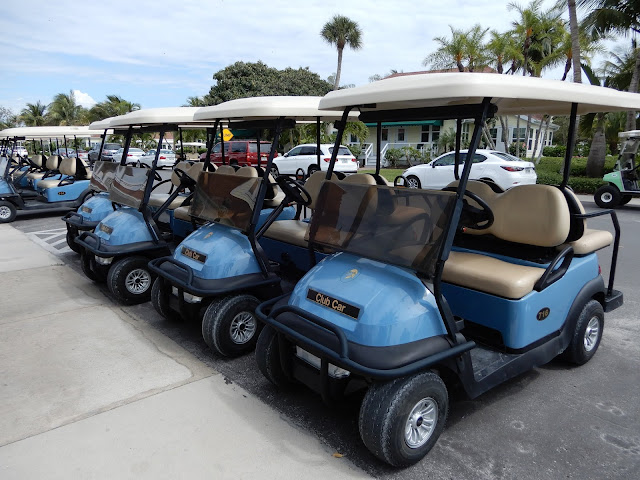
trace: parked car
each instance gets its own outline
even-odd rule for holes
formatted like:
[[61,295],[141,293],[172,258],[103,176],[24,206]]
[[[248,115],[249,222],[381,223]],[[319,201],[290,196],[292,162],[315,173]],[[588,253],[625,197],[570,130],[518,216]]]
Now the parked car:
[[[28,152],[26,148],[21,145],[17,145],[19,146],[14,146],[12,150],[11,146],[6,148],[6,153],[13,153],[13,155],[16,155],[22,157],[26,157],[28,156]],[[2,154],[4,155],[5,153],[3,150]]]
[[[293,175],[300,169],[309,174],[320,169],[326,171],[329,165],[334,148],[334,144],[320,144],[320,167],[318,167],[317,156],[317,144],[303,144],[295,147],[285,154],[274,159],[273,163],[272,172],[275,175],[282,174]],[[357,173],[359,165],[356,158],[347,147],[340,145],[337,158],[333,171],[348,173]]]
[[63,157],[67,157],[72,158],[77,156],[75,149],[68,147],[69,148],[61,147],[56,149],[52,152],[52,155],[57,155]]
[[[257,142],[249,140],[231,140],[233,141],[224,142],[226,163],[231,164],[237,163],[240,166],[258,166],[257,146]],[[218,166],[222,164],[222,143],[215,144],[210,157],[212,162]],[[262,141],[260,147],[260,155],[264,164],[265,164],[271,148],[271,142]],[[206,159],[206,152],[199,156],[202,162]]]
[[81,159],[82,160],[87,161],[88,159],[88,152],[82,149],[77,149],[76,151],[77,157]]
[[[518,185],[535,184],[537,179],[534,164],[503,152],[494,150],[479,149],[475,151],[469,179],[492,181],[504,190]],[[454,174],[455,152],[449,152],[438,157],[429,163],[411,167],[402,174],[405,180],[405,185],[411,188],[420,188],[439,189],[443,188],[456,179]],[[461,150],[459,171],[461,174],[467,150]]]
[[[175,153],[171,150],[166,149],[162,149],[158,158],[157,167],[161,169],[161,168],[166,167],[173,167],[176,162],[176,157]],[[138,161],[138,166],[141,166],[143,164],[151,168],[152,162],[155,160],[156,150],[154,149],[145,153]]]
[[[107,161],[113,161],[113,154],[117,152],[121,147],[121,145],[117,143],[105,143],[102,153],[102,160]],[[98,156],[100,148],[99,144],[93,147],[89,152],[89,160],[92,164],[98,160]]]
[[[126,164],[134,164],[138,162],[142,157],[146,153],[142,149],[130,147],[128,151],[127,159]],[[120,148],[117,152],[112,155],[112,161],[120,163],[124,149]]]

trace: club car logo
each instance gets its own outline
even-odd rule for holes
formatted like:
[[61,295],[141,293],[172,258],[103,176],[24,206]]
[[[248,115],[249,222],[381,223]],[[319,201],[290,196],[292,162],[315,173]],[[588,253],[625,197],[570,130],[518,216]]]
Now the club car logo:
[[359,308],[345,302],[324,294],[309,288],[307,295],[307,299],[345,315],[346,315],[354,319],[358,318],[360,312]]
[[354,268],[349,270],[342,275],[341,279],[343,282],[351,280],[355,278],[359,273],[360,272],[356,269]]
[[540,321],[545,320],[550,314],[550,309],[546,307],[542,309],[537,313],[537,320]]
[[59,191],[57,194],[61,196],[66,195],[66,192],[64,191]]
[[207,233],[204,238],[204,239],[208,239],[209,238],[213,235],[213,231],[212,231],[208,233]]

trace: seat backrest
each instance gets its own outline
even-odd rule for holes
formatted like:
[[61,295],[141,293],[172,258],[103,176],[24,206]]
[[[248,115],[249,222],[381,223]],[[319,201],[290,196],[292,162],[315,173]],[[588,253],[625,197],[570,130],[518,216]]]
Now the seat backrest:
[[259,176],[257,169],[253,167],[249,166],[244,166],[240,168],[235,172],[236,177],[237,176],[241,176],[245,177],[254,178],[260,177]]
[[[488,185],[484,182],[475,180],[469,180],[465,189],[473,193],[489,204],[491,206],[492,201],[500,194],[496,192]],[[446,188],[457,188],[460,181],[456,180],[448,184]],[[471,197],[466,197],[466,200],[474,207],[478,208],[480,207]]]
[[[191,168],[191,164],[188,162],[178,162],[174,167],[174,169],[178,168],[188,174],[189,169]],[[177,187],[181,184],[180,179],[176,173],[173,171],[171,177],[171,183]]]
[[344,178],[341,182],[349,184],[372,185],[377,185],[376,179],[372,175],[366,174],[352,174],[354,175],[349,175]]
[[220,165],[215,171],[215,173],[230,175],[234,175],[236,171],[234,168],[228,165]]
[[43,163],[43,155],[39,154],[37,155],[33,155],[30,160],[34,165],[38,167],[42,167]]
[[[311,202],[307,207],[313,210],[315,206],[321,187],[326,178],[326,172],[316,171],[307,179],[304,185],[305,190],[308,192],[311,198]],[[336,174],[332,174],[331,180],[337,180]]]
[[60,156],[56,155],[52,155],[47,159],[46,164],[46,169],[49,170],[56,170],[58,169],[61,158]]
[[61,174],[71,176],[75,176],[76,172],[76,159],[74,158],[64,157],[60,162],[58,170],[59,170]]
[[186,172],[191,178],[197,181],[199,175],[203,170],[204,166],[204,162],[196,162],[190,166]]
[[572,242],[581,238],[584,234],[587,227],[586,219],[576,217],[576,215],[584,214],[585,210],[581,202],[572,190],[568,188],[565,188],[561,190],[565,196],[568,204],[571,216],[570,232],[566,240],[568,242]]

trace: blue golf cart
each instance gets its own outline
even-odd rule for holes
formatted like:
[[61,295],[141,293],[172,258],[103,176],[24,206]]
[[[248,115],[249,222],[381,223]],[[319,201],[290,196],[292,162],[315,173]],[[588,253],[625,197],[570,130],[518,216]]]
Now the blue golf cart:
[[[525,185],[499,193],[483,182],[469,180],[471,161],[466,161],[460,175],[444,190],[409,189],[398,186],[349,185],[329,179],[344,130],[339,126],[336,146],[309,230],[309,244],[337,252],[311,269],[288,294],[263,302],[255,312],[266,323],[256,345],[256,360],[263,375],[276,386],[298,381],[317,391],[328,404],[356,389],[366,389],[358,420],[362,441],[374,455],[393,466],[406,466],[419,461],[434,445],[445,426],[449,408],[448,389],[460,385],[471,399],[521,373],[560,357],[580,366],[595,355],[603,333],[604,313],[622,305],[623,294],[613,288],[620,234],[616,216],[612,210],[587,213],[567,185],[573,146],[570,142],[561,185]],[[568,138],[573,138],[578,113],[640,109],[640,95],[592,86],[494,74],[444,73],[398,77],[355,88],[331,92],[320,102],[320,108],[360,111],[360,121],[377,124],[379,141],[382,122],[436,120],[475,120],[467,156],[472,159],[486,121],[496,115],[539,113],[571,116]],[[601,276],[596,252],[614,243],[608,286]],[[601,215],[611,215],[616,234],[586,228],[586,219]]]

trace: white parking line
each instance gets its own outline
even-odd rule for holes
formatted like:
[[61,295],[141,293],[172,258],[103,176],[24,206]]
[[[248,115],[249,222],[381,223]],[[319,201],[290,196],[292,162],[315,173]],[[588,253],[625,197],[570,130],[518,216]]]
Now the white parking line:
[[73,251],[67,246],[62,247],[64,248],[57,248],[56,246],[66,242],[66,228],[59,228],[57,229],[53,229],[33,232],[27,233],[27,236],[35,243],[54,255],[62,255]]

